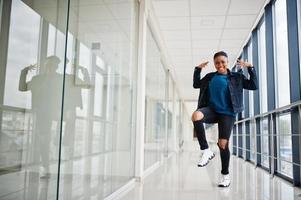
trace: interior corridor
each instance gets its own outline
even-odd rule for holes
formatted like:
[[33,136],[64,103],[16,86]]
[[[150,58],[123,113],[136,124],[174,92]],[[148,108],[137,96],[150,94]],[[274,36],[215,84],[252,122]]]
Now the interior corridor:
[[299,187],[294,187],[288,182],[276,176],[272,176],[267,172],[260,168],[235,156],[231,156],[230,172],[232,181],[230,187],[226,188],[217,187],[217,183],[219,179],[220,171],[220,160],[217,148],[213,148],[214,144],[210,144],[217,156],[204,168],[197,167],[197,163],[201,155],[196,141],[184,145],[185,150],[177,155],[170,158],[153,173],[148,176],[140,183],[136,183],[134,188],[118,200],[201,200],[199,199],[213,200],[297,200],[301,199],[301,191]]

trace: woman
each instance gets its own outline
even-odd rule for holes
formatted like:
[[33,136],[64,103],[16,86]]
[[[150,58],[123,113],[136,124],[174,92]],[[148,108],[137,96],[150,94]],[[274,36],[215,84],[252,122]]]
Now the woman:
[[220,155],[222,166],[221,175],[222,173],[222,178],[218,185],[221,187],[228,187],[230,184],[229,168],[230,154],[229,147],[228,149],[230,135],[236,118],[236,114],[243,110],[243,89],[253,90],[257,90],[257,79],[255,70],[252,64],[241,60],[236,61],[242,67],[246,67],[251,78],[247,79],[242,73],[232,72],[228,69],[228,57],[226,53],[221,51],[214,54],[214,64],[217,71],[206,74],[201,80],[200,78],[200,74],[203,68],[207,66],[209,62],[205,62],[196,67],[194,71],[193,86],[195,88],[199,88],[200,92],[198,102],[198,108],[192,115],[192,119],[199,143],[200,148],[203,152],[201,159],[197,166],[201,167],[206,166],[215,155],[209,148],[206,138],[203,123],[218,123],[218,142],[217,144],[220,150]]

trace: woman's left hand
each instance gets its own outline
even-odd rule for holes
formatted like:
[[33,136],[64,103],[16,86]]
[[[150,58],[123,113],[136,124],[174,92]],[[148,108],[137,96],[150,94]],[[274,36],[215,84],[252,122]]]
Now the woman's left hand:
[[237,63],[237,64],[241,66],[241,68],[246,67],[252,67],[254,66],[250,63],[246,62],[242,60],[239,60],[238,58]]

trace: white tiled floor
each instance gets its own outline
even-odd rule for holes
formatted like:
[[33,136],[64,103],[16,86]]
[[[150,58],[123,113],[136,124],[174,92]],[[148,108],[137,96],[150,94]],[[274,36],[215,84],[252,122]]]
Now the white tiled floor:
[[[233,156],[231,158],[230,170],[232,182],[229,188],[220,188],[216,186],[220,175],[220,159],[219,154],[204,168],[197,167],[197,162],[200,157],[200,153],[197,148],[189,148],[194,150],[189,150],[171,158],[162,166],[144,180],[143,183],[137,183],[134,189],[121,198],[121,200],[198,200],[202,199],[209,200],[243,200],[241,199],[252,200],[254,199],[259,200],[286,200],[301,199],[301,190],[292,186],[293,185],[277,177],[272,178],[267,172],[259,168],[255,168],[253,164]],[[195,146],[195,143],[191,145]]]

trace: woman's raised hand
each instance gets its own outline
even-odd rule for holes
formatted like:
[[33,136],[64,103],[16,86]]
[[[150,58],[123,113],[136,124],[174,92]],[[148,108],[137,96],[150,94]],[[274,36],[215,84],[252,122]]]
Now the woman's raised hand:
[[239,60],[237,60],[237,65],[240,65],[241,68],[246,67],[252,67],[254,66],[250,63],[246,62],[242,60],[237,59]]
[[203,68],[207,66],[209,62],[209,61],[202,63],[198,65],[198,68],[202,69]]

